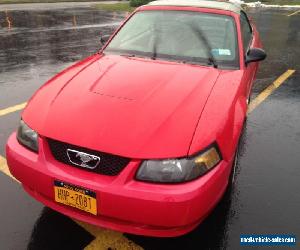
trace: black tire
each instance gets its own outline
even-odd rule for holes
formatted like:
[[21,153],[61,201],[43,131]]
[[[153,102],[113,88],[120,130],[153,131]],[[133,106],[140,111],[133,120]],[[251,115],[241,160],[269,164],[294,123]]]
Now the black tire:
[[229,195],[230,196],[234,188],[235,184],[235,178],[237,165],[238,159],[238,146],[235,154],[235,156],[231,170],[228,180],[228,185],[226,190],[225,195]]
[[238,143],[237,149],[235,153],[234,161],[233,162],[231,172],[229,178],[228,185],[229,185],[233,186],[235,181],[236,172],[238,160],[239,149],[239,145]]
[[[251,101],[251,92],[248,98],[246,99],[247,110],[248,110],[249,107],[249,105]],[[248,117],[248,114],[246,113],[245,120],[247,120]],[[247,111],[246,111],[247,112]]]
[[239,153],[241,141],[245,140],[244,139],[244,132],[246,127],[247,121],[245,118],[243,126],[241,133],[241,135],[238,142],[235,154],[234,159],[232,166],[230,175],[228,181],[228,190],[230,191],[233,187],[235,182],[236,176],[236,172],[238,163]]
[[251,92],[250,94],[246,101],[247,105],[248,107],[251,101]]

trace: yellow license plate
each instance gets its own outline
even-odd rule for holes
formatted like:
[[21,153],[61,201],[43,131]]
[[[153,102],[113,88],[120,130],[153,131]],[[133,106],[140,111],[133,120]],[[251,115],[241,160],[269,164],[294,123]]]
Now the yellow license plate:
[[92,214],[97,215],[97,206],[96,193],[92,191],[79,187],[66,183],[59,181],[54,181],[54,185],[55,199],[56,202],[79,209]]

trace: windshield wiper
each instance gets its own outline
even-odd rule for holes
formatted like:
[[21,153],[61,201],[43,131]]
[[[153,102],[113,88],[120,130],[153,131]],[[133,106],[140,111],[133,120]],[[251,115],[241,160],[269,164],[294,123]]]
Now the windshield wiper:
[[203,34],[203,32],[200,28],[198,29],[193,26],[191,26],[191,28],[198,36],[199,40],[201,40],[204,44],[205,45],[208,58],[208,63],[209,65],[213,65],[214,68],[218,68],[217,62],[216,61],[212,52],[212,49],[209,43],[206,38]]
[[209,65],[213,65],[214,68],[218,68],[218,66],[215,59],[213,58],[215,57],[209,57],[208,59],[208,63]]
[[157,44],[158,40],[156,35],[155,38],[155,40],[153,46],[153,52],[151,58],[152,60],[156,60],[157,56]]
[[211,65],[215,68],[217,68],[217,66],[213,58],[208,58],[208,60],[206,61],[200,60],[202,61],[186,60],[174,60],[176,61],[183,64],[198,65]]
[[134,54],[120,54],[120,56],[127,57],[136,57],[136,55]]

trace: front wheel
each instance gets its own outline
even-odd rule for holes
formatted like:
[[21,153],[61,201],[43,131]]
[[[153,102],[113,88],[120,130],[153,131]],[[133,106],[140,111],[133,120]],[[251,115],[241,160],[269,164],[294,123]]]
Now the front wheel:
[[227,195],[231,195],[233,189],[234,189],[236,177],[237,164],[238,160],[238,150],[239,146],[238,146],[236,151],[235,154],[234,159],[231,170],[230,175],[228,181],[227,190],[226,188],[226,193]]
[[230,174],[228,181],[228,188],[230,191],[233,187],[235,183],[236,179],[236,174],[238,162],[240,152],[241,141],[245,140],[244,139],[244,135],[247,122],[247,120],[245,119],[242,130],[241,135],[238,142],[234,157]]
[[249,106],[249,105],[251,101],[251,94],[250,94],[246,101],[247,106]]
[[239,150],[239,146],[238,144],[237,149],[235,153],[234,159],[231,171],[229,178],[229,180],[228,185],[233,186],[235,182],[236,173],[238,158]]

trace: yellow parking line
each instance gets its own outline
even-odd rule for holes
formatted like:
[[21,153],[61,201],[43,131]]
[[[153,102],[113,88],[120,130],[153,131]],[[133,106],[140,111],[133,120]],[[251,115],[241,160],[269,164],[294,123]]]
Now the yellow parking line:
[[288,16],[292,16],[297,14],[300,13],[300,10],[299,10],[297,11],[296,11],[292,13],[287,15]]
[[[143,248],[139,246],[125,237],[122,233],[111,230],[98,227],[82,222],[74,220],[74,221],[88,232],[94,236],[95,238],[90,244],[86,246],[84,250],[105,250],[109,249],[128,250],[142,250]],[[19,183],[19,181],[12,176],[8,168],[6,160],[3,156],[0,155],[0,171],[7,175],[15,181]]]
[[25,107],[27,103],[26,102],[10,107],[0,110],[0,116],[3,116],[8,114],[11,113],[21,110]]
[[12,176],[7,165],[6,159],[2,156],[0,154],[0,171],[8,176],[14,180],[18,182],[20,182]]
[[247,114],[251,113],[254,109],[258,107],[268,96],[272,94],[272,92],[278,88],[281,84],[295,72],[295,70],[292,70],[290,69],[288,70],[280,76],[270,85],[263,91],[252,101],[250,103],[248,107]]
[[98,227],[85,223],[78,221],[75,220],[75,222],[85,229],[88,232],[94,236],[95,238],[89,245],[84,248],[84,250],[105,250],[109,249],[128,250],[142,250],[143,248],[126,238],[122,233],[115,231]]

